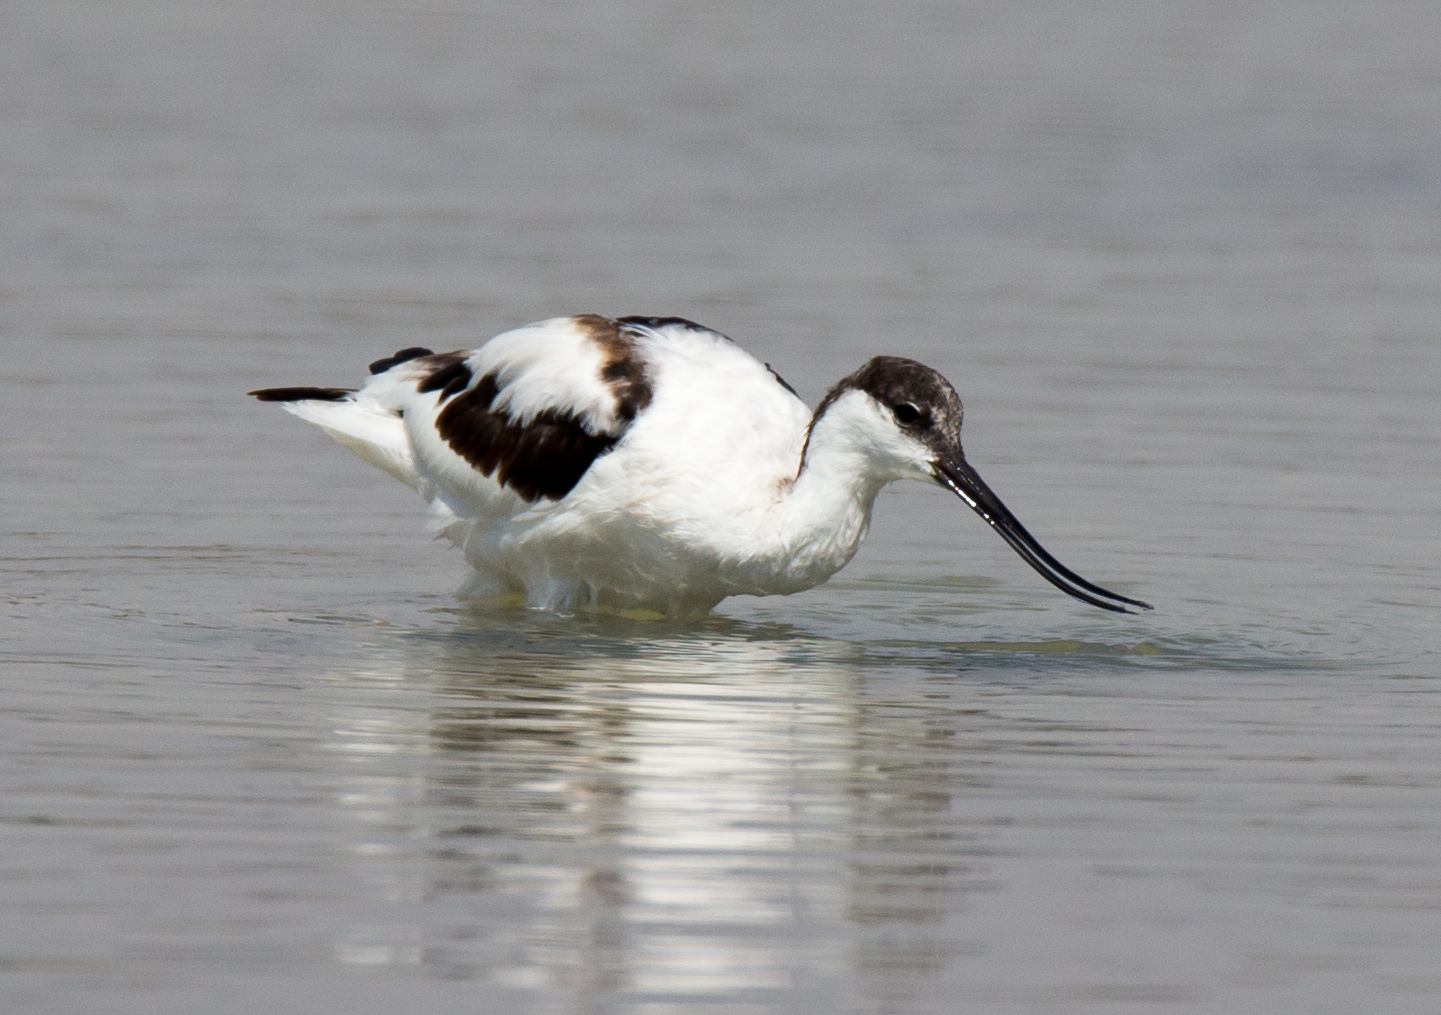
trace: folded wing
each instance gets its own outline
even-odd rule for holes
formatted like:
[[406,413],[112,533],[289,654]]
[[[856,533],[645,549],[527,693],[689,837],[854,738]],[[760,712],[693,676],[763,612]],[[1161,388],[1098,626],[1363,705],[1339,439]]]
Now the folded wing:
[[261,400],[282,401],[288,410],[322,427],[336,440],[430,498],[441,493],[452,510],[485,513],[516,510],[543,499],[560,500],[577,485],[595,460],[615,446],[651,399],[650,383],[636,347],[637,327],[594,315],[580,315],[541,322],[498,335],[476,351],[437,353],[415,346],[371,364],[372,376],[359,390],[292,387],[250,392]]

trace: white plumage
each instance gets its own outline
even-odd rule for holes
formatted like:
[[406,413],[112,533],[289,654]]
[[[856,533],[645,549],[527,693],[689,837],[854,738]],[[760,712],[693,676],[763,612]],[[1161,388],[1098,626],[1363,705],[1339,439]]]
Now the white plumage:
[[440,354],[413,348],[371,365],[374,375],[359,389],[283,388],[252,392],[323,428],[337,441],[416,490],[428,501],[439,529],[462,549],[475,571],[473,592],[521,592],[533,607],[567,612],[585,608],[651,608],[672,615],[702,612],[729,595],[792,593],[822,582],[849,561],[865,535],[874,498],[884,484],[905,477],[940,482],[958,493],[1047,578],[1072,595],[1114,611],[1143,604],[1089,585],[1047,555],[964,462],[959,439],[961,402],[941,375],[912,361],[880,356],[838,384],[813,413],[780,378],[727,337],[675,318],[605,318],[583,314],[541,322],[500,334],[472,352]]

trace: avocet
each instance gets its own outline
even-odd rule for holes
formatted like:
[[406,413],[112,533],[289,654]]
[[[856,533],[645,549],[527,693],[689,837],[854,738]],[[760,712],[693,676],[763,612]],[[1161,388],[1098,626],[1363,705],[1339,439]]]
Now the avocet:
[[910,359],[879,355],[833,386],[813,412],[780,376],[723,335],[682,318],[574,316],[549,320],[501,333],[475,350],[439,353],[413,346],[370,364],[370,377],[360,388],[282,387],[249,392],[319,426],[338,442],[416,490],[429,504],[438,529],[460,547],[475,572],[469,591],[479,594],[521,593],[531,607],[560,611],[645,608],[675,616],[706,611],[730,595],[791,594],[820,584],[850,561],[866,534],[874,500],[883,486],[901,478],[937,483],[957,494],[1045,579],[1077,600],[1120,613],[1150,606],[1092,584],[1064,567],[1026,530],[967,462],[961,444],[962,403],[951,384],[938,372]]

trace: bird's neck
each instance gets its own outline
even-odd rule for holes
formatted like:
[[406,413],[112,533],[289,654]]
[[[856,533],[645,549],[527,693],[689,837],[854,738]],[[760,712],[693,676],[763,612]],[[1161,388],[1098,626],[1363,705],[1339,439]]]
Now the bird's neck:
[[841,413],[825,412],[813,422],[797,475],[778,507],[779,534],[784,547],[787,573],[807,587],[828,577],[847,563],[856,552],[868,529],[872,506],[880,489],[894,477],[876,468],[876,463],[854,438]]

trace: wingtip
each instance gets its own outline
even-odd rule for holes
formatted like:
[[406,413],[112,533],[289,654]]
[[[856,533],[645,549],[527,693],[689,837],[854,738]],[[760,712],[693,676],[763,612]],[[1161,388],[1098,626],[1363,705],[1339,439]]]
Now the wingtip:
[[413,346],[399,350],[392,355],[370,363],[368,369],[371,375],[375,375],[385,372],[399,365],[421,357],[434,355],[433,351],[425,347]]
[[289,402],[311,400],[337,402],[346,400],[355,393],[355,389],[297,386],[293,387],[265,388],[248,391],[246,394],[263,402]]

